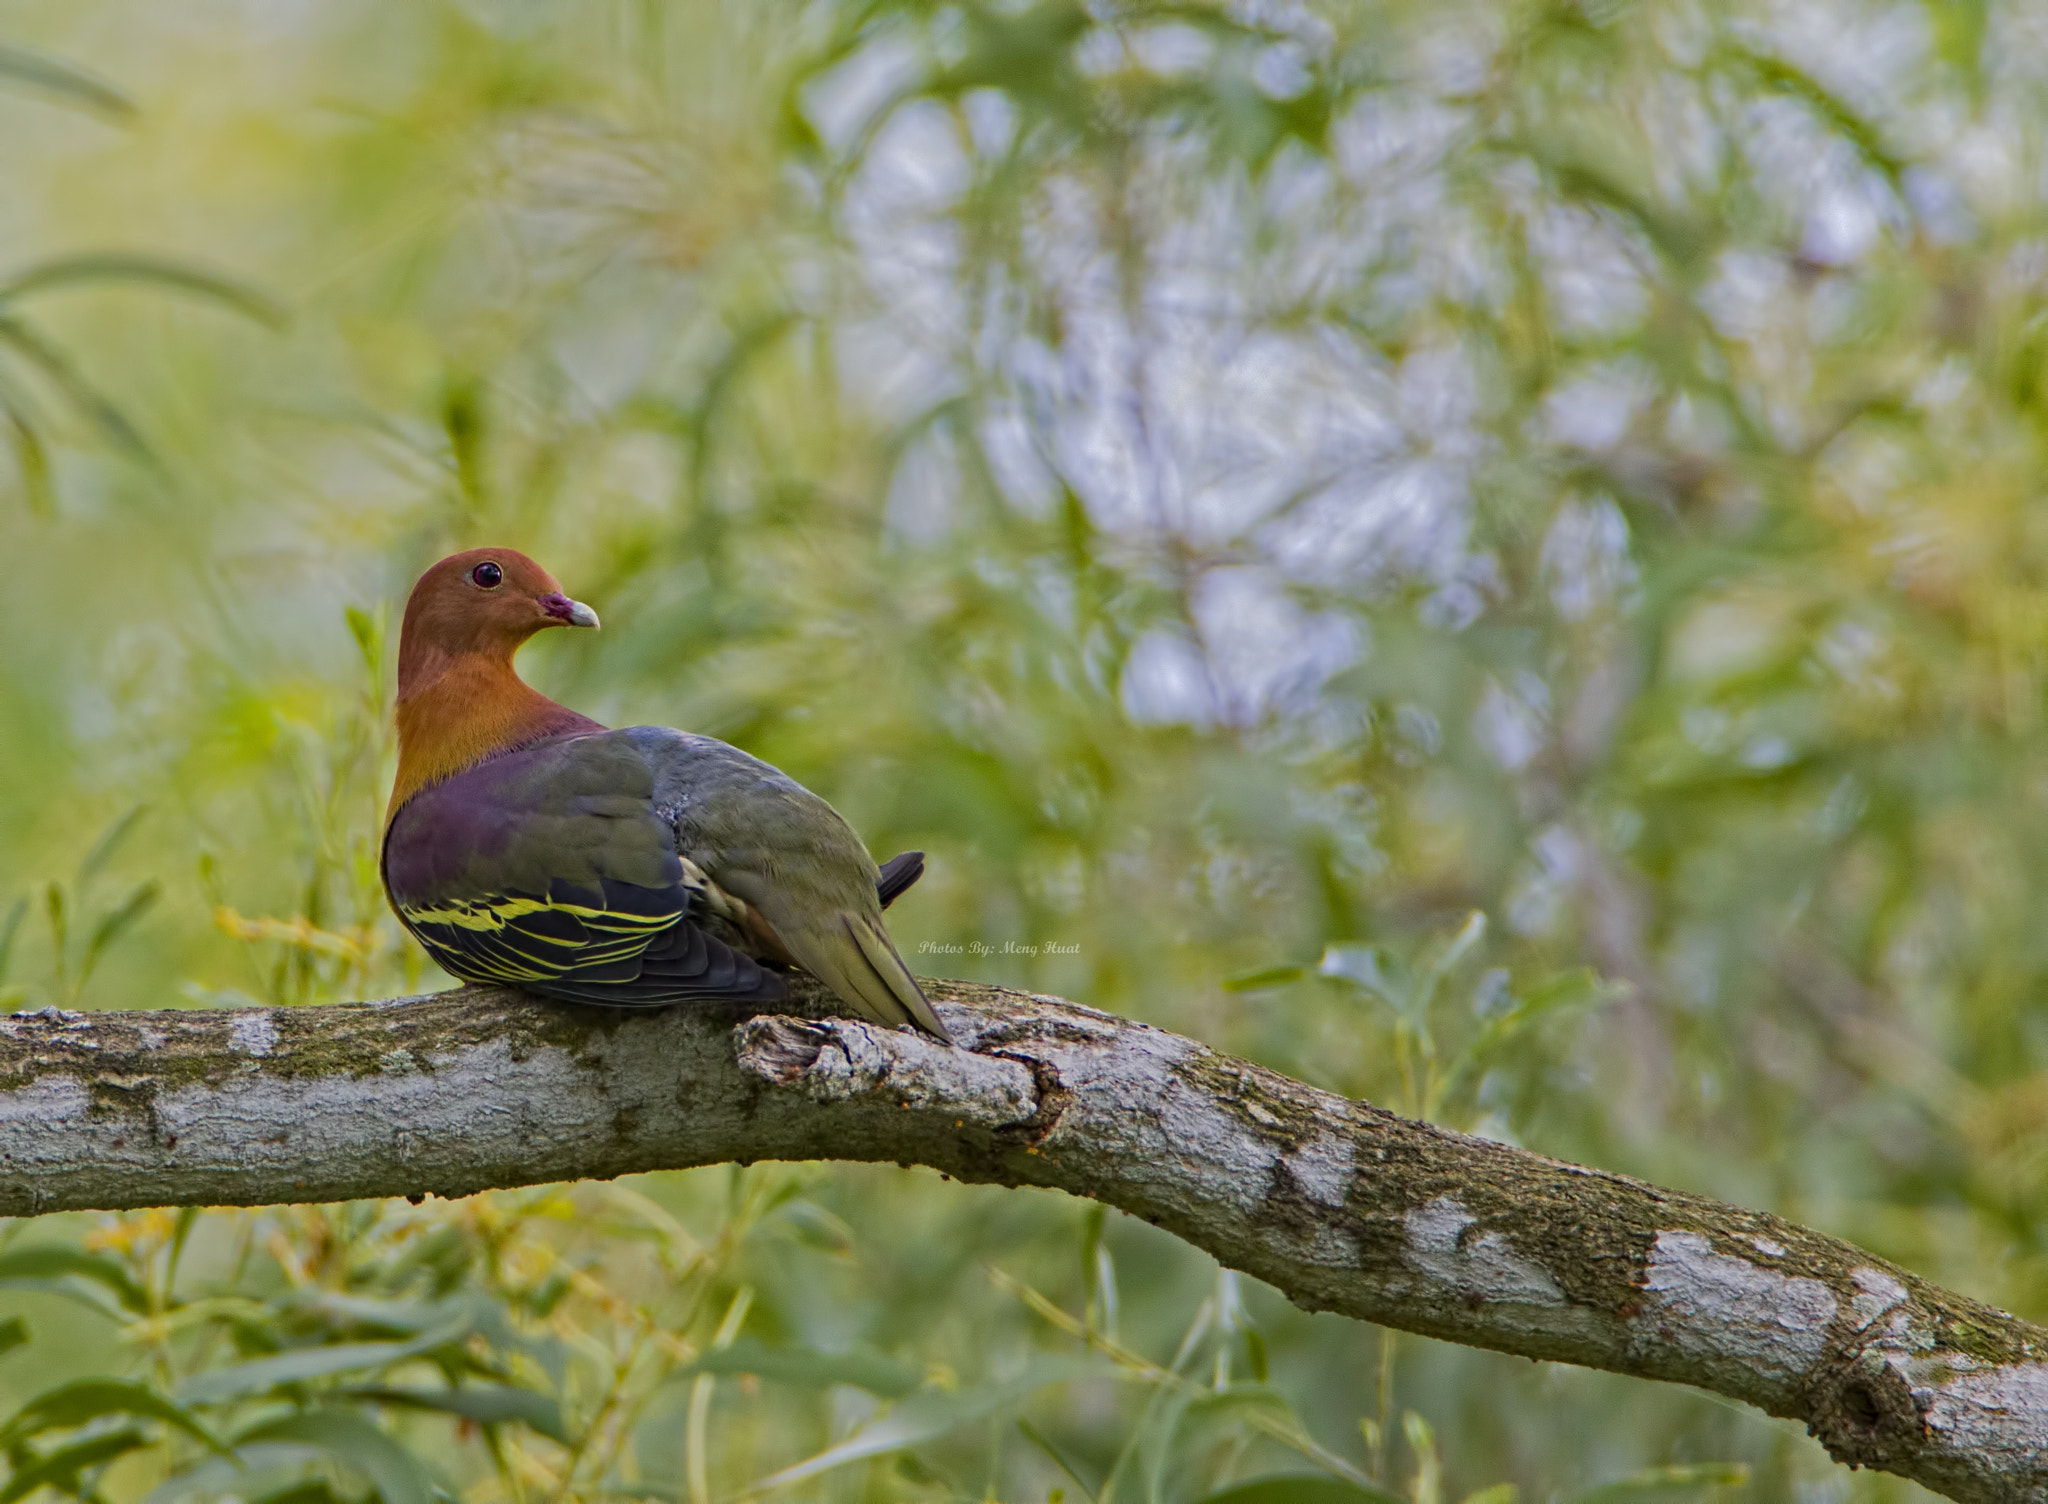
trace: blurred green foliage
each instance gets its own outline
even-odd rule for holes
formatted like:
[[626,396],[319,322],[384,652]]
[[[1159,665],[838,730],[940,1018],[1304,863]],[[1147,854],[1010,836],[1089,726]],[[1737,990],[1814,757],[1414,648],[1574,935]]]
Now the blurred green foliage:
[[[539,685],[602,719],[688,725],[766,755],[836,801],[878,850],[927,849],[932,871],[891,922],[921,967],[1026,984],[1161,1022],[1340,1091],[1814,1222],[1999,1305],[2048,1318],[2048,932],[2037,920],[2048,860],[2048,529],[2036,494],[2048,429],[2047,46],[2034,10],[1978,4],[1327,0],[1272,4],[327,0],[292,6],[16,0],[0,16],[0,501],[11,629],[0,643],[0,977],[11,1006],[300,1005],[437,984],[384,911],[376,874],[395,605],[438,553],[489,540],[534,552],[608,625],[528,652]],[[971,1191],[913,1172],[760,1168],[443,1203],[20,1222],[0,1250],[0,1495],[127,1500],[585,1499],[1067,1500],[1897,1498],[1911,1490],[1835,1470],[1799,1435],[1703,1397],[1443,1347],[1295,1312],[1152,1231],[1052,1197]]]

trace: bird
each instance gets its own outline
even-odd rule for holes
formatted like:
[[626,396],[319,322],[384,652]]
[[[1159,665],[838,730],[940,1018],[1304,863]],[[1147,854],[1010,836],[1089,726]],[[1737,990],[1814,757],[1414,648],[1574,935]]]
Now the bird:
[[597,629],[599,617],[530,557],[509,548],[475,548],[439,560],[420,577],[407,601],[400,635],[396,724],[399,754],[381,851],[381,874],[393,912],[436,962],[455,977],[571,1002],[639,1009],[711,1001],[768,1004],[787,995],[781,968],[802,967],[862,1019],[891,1028],[911,1025],[944,1042],[951,1038],[888,935],[882,910],[923,874],[923,853],[906,852],[881,867],[833,806],[770,764],[713,737],[653,725],[611,729],[542,695],[519,678],[512,659],[527,639],[555,627]]

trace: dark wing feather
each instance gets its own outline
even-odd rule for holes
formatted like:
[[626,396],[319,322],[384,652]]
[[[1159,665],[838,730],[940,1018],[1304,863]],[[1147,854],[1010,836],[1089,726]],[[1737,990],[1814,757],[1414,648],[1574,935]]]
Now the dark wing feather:
[[445,970],[467,981],[509,986],[574,1002],[633,1008],[718,1000],[769,1002],[784,996],[782,980],[691,923],[691,902],[669,828],[651,809],[652,773],[636,747],[612,733],[557,738],[495,758],[420,793],[399,810],[385,836],[384,871],[387,892],[400,919]]

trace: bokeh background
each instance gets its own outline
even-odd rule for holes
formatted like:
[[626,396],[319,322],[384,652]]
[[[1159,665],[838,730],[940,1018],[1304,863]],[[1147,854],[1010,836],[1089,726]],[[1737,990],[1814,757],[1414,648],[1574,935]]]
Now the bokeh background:
[[[533,682],[595,716],[716,733],[774,761],[838,803],[879,853],[924,848],[931,873],[890,917],[921,969],[1061,991],[1403,1111],[1806,1220],[2024,1316],[2048,1319],[2048,506],[2048,12],[1975,0],[1124,1],[7,0],[0,28],[0,981],[10,1008],[318,1004],[444,984],[385,914],[376,874],[396,608],[425,563],[483,541],[533,552],[607,623],[526,653]],[[1335,1500],[1903,1500],[1912,1488],[1835,1468],[1797,1430],[1694,1393],[1455,1349],[1299,1311],[1151,1230],[1050,1194],[967,1189],[918,1171],[764,1165],[460,1201],[11,1221],[0,1232],[0,1498],[266,1501],[1192,1501],[1269,1474],[1322,1474]],[[1308,1499],[1298,1481],[1235,1499]]]

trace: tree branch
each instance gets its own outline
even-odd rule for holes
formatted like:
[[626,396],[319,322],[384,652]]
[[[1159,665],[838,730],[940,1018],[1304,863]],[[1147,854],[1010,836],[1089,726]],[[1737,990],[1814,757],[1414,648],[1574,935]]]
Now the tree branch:
[[961,1048],[845,1020],[583,1010],[480,989],[305,1010],[36,1014],[0,1020],[0,1214],[181,1204],[267,1204],[476,1190],[734,1161],[841,1159],[925,1164],[962,1180],[1059,1188],[1142,1216],[1278,1288],[1297,1303],[1473,1346],[1698,1386],[1806,1423],[1837,1460],[1896,1472],[1961,1501],[2048,1501],[2048,1331],[1940,1289],[1847,1244],[1785,1221],[1419,1123],[1323,1092],[1177,1036],[1055,999],[961,982],[927,983]]

